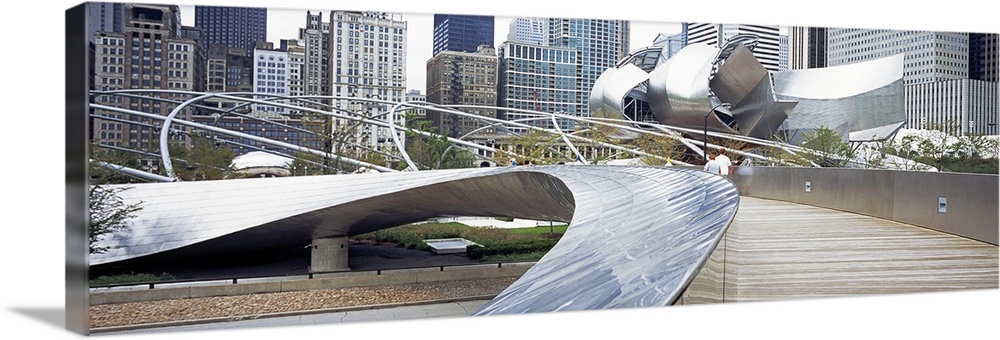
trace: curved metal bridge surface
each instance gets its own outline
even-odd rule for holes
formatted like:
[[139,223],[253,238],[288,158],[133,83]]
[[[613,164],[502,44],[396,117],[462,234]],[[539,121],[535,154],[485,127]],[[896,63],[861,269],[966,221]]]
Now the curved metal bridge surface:
[[739,202],[737,187],[725,178],[698,170],[664,167],[585,166],[540,166],[463,169],[371,174],[247,179],[215,181],[136,184],[120,194],[127,204],[143,201],[141,210],[128,229],[113,235],[102,242],[116,247],[107,253],[91,255],[90,265],[98,266],[142,260],[193,261],[202,256],[250,254],[264,249],[303,245],[317,238],[349,236],[446,215],[499,216],[569,222],[570,226],[558,243],[521,278],[474,314],[479,315],[671,305],[677,300],[716,247],[736,213]]

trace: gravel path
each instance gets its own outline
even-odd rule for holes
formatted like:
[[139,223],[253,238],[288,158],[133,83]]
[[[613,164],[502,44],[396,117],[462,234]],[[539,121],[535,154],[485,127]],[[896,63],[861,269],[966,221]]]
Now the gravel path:
[[98,305],[89,307],[90,328],[97,328],[150,324],[166,322],[228,317],[256,316],[264,314],[401,303],[465,297],[490,296],[496,295],[515,281],[517,277],[504,278],[362,287],[293,292],[266,293],[232,296],[183,299]]
[[[498,294],[515,281],[517,277],[503,278],[360,287],[305,291],[256,294],[96,305],[89,308],[90,328],[99,328],[218,318],[255,316],[267,314],[426,301],[469,297],[492,296]],[[366,270],[427,267],[446,265],[475,264],[479,262],[463,256],[449,255],[437,255],[427,251],[408,249],[391,245],[351,244],[349,249],[351,270]],[[227,277],[246,275],[276,276],[307,273],[309,260],[307,251],[293,251],[281,256],[276,256],[272,262],[254,265],[207,266],[203,264],[196,266],[156,268],[184,279],[208,279],[216,276]]]

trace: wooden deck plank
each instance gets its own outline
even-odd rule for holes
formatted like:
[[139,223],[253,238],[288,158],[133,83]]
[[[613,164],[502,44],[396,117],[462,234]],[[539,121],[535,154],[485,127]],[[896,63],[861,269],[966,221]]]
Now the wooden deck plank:
[[739,209],[723,241],[682,299],[680,304],[728,302],[769,301],[812,298],[930,292],[970,289],[998,289],[998,246],[903,223],[840,211],[786,202],[742,196]]

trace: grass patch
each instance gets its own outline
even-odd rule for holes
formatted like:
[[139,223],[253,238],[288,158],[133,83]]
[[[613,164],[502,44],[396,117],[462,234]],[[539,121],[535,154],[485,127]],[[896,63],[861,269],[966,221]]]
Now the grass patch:
[[168,273],[162,273],[157,275],[146,273],[131,273],[129,274],[124,274],[105,276],[100,276],[94,279],[89,280],[89,285],[94,286],[109,285],[135,283],[145,283],[167,281],[175,280],[175,277]]

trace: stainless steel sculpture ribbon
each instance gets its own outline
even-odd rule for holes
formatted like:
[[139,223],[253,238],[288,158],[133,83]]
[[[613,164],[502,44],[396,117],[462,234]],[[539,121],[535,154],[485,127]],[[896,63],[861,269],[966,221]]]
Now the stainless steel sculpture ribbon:
[[713,251],[736,213],[739,197],[735,186],[725,178],[696,170],[672,168],[612,167],[589,166],[553,169],[552,173],[572,191],[577,203],[571,226],[557,244],[517,281],[477,311],[474,315],[508,314],[576,310],[586,310],[670,305],[677,300]]
[[169,260],[226,254],[254,253],[260,250],[308,244],[315,238],[355,235],[444,215],[499,216],[570,222],[570,227],[556,246],[517,281],[474,314],[480,315],[672,305],[708,258],[736,214],[739,198],[735,185],[725,178],[697,170],[671,167],[568,166],[504,167],[368,174],[245,179],[213,181],[137,184],[120,194],[127,204],[143,201],[143,208],[127,230],[117,232],[103,243],[116,247],[107,253],[91,255],[90,265],[110,265],[131,260]]

